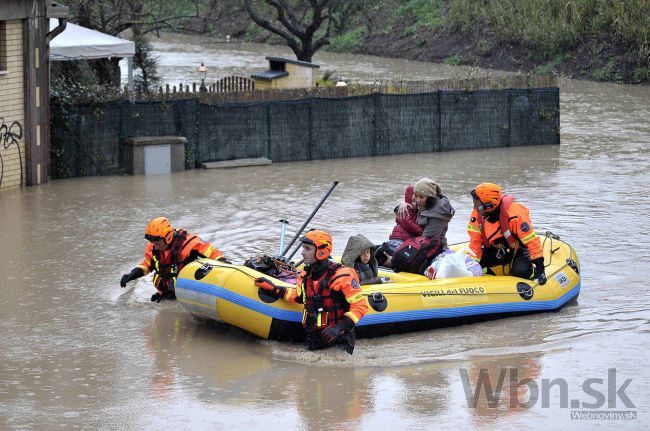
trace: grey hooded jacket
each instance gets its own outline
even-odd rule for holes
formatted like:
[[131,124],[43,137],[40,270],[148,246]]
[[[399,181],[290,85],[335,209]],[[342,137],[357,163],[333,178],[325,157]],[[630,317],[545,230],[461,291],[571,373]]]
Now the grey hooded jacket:
[[439,195],[435,198],[435,202],[433,207],[420,211],[417,218],[417,223],[424,228],[422,235],[429,238],[440,237],[443,248],[447,247],[446,233],[448,229],[448,224],[454,215],[455,214],[455,210],[450,203],[447,197],[443,195]]
[[[361,234],[349,238],[340,262],[344,265],[355,269],[359,277],[361,285],[374,284],[380,284],[381,280],[378,276],[378,264],[374,255],[376,247],[368,238]],[[371,260],[366,264],[361,263],[358,259],[362,252],[367,249],[371,249]]]

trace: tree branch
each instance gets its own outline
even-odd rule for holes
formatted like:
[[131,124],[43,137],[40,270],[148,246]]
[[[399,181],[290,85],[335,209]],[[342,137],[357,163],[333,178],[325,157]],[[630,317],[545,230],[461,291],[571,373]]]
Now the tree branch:
[[[302,19],[300,19],[295,15],[290,7],[285,3],[281,3],[276,0],[265,0],[267,4],[273,6],[278,12],[278,20],[290,31],[295,34],[302,33]],[[284,16],[284,15],[285,11],[289,18],[289,23]]]
[[296,53],[300,52],[300,48],[298,44],[295,40],[292,35],[272,25],[270,21],[264,19],[257,14],[254,10],[251,4],[251,0],[244,0],[245,5],[248,13],[251,18],[256,24],[269,31],[280,36],[286,40],[290,48]]
[[327,16],[321,15],[322,11],[322,8],[316,0],[310,0],[313,10],[312,23],[306,28],[305,33],[311,36],[320,28],[322,23]]
[[[344,0],[311,0],[299,2],[293,2],[289,0],[257,0],[258,10],[253,4],[253,0],[242,0],[250,17],[257,25],[281,37],[287,41],[289,46],[300,60],[310,61],[314,53],[323,46],[328,44],[331,33],[333,18],[332,8],[336,8],[336,5],[346,4]],[[259,10],[259,6],[264,3],[274,9],[277,16],[270,20],[263,17]],[[326,33],[314,42],[314,36],[322,26],[325,21],[327,22]],[[293,3],[298,6],[292,7]]]

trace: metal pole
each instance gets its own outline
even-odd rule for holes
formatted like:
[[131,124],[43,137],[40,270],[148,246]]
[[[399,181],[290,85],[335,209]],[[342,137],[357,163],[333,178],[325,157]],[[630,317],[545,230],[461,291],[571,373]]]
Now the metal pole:
[[[290,260],[296,253],[300,248],[301,246],[301,244],[298,244],[294,250],[285,258],[288,260]],[[301,263],[299,263],[295,265],[297,266]]]
[[128,57],[127,60],[127,82],[129,93],[133,98],[135,88],[134,87],[134,66],[133,57]]
[[[339,181],[334,181],[329,189],[307,219],[288,245],[281,254],[282,257],[287,253],[292,246],[299,237],[305,228],[328,197],[336,186],[338,185]],[[292,255],[295,254],[295,250]]]
[[279,221],[281,224],[281,232],[279,249],[279,253],[281,254],[284,248],[284,244],[285,236],[286,225],[289,224],[289,221],[284,219],[280,219]]

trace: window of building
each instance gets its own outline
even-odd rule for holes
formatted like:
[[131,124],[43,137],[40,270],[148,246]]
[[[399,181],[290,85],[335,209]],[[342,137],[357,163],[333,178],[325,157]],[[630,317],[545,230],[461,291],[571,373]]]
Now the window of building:
[[7,29],[6,21],[0,21],[0,72],[6,72],[7,68],[7,40],[6,27]]
[[278,61],[271,60],[270,63],[270,70],[277,71],[284,71],[286,70],[285,65],[286,67],[286,63]]

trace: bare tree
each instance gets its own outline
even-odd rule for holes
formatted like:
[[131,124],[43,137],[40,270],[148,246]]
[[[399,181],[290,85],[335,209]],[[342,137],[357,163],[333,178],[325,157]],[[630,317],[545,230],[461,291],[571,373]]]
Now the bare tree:
[[203,11],[212,12],[218,2],[207,0],[69,0],[69,6],[81,25],[98,30],[111,35],[117,35],[125,30],[138,27],[140,34],[146,34],[152,32],[184,30],[185,19],[201,18]]
[[[185,25],[187,19],[200,18],[202,13],[212,13],[218,4],[218,0],[70,0],[68,4],[73,15],[81,25],[115,36],[126,30],[131,30],[136,44],[136,55],[134,59],[135,66],[142,71],[142,82],[146,87],[155,82],[155,73],[156,61],[150,54],[150,48],[147,44],[144,36],[149,33],[159,34],[160,31],[171,31],[186,30]],[[119,84],[119,74],[118,59],[96,60],[91,63],[101,83]]]
[[[293,0],[243,0],[248,13],[252,20],[259,26],[285,39],[288,45],[294,52],[298,60],[311,62],[314,53],[329,43],[331,27],[334,23],[333,10],[335,6],[347,3],[334,0],[311,0],[307,1]],[[268,19],[263,16],[268,11],[274,11],[275,18]]]

